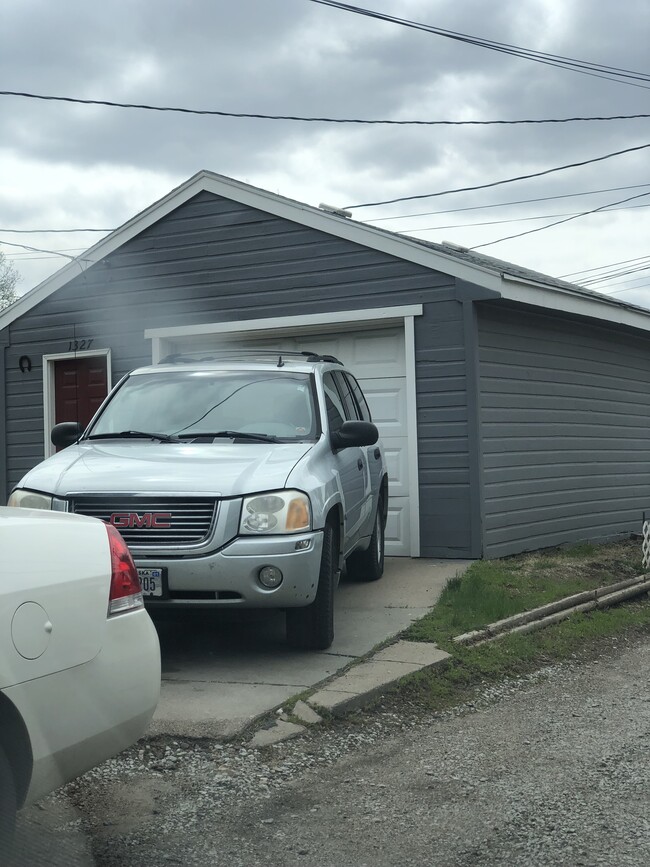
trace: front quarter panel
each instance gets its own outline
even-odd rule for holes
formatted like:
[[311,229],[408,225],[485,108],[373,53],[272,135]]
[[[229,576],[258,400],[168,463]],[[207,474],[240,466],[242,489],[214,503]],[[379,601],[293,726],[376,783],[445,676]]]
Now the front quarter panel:
[[328,514],[336,505],[343,505],[341,481],[334,468],[331,449],[327,437],[323,434],[319,441],[314,446],[295,466],[287,478],[286,487],[301,490],[309,495],[312,507],[313,529],[323,529]]

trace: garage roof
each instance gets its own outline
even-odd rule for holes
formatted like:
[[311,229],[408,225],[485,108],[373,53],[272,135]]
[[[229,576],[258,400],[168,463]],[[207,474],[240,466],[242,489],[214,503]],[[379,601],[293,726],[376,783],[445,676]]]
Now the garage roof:
[[619,300],[514,264],[450,244],[429,242],[379,228],[257,188],[209,171],[203,170],[118,228],[19,299],[0,315],[0,331],[45,299],[90,267],[201,192],[205,191],[386,253],[490,290],[505,299],[623,324],[650,331],[650,310]]

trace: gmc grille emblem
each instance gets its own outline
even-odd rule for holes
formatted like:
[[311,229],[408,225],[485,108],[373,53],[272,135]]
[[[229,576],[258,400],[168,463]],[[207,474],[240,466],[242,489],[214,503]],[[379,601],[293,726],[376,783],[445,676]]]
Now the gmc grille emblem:
[[140,514],[133,512],[119,512],[117,513],[112,513],[109,518],[109,523],[118,529],[139,529],[143,528],[158,529],[170,529],[172,514],[168,512],[147,512]]

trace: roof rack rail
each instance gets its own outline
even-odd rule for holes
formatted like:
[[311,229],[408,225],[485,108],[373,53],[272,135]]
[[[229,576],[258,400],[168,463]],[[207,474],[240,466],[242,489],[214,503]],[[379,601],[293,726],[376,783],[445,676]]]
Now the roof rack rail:
[[239,359],[252,359],[257,357],[266,360],[278,358],[278,367],[284,366],[284,359],[299,361],[303,360],[309,362],[325,362],[337,364],[342,366],[343,362],[331,355],[323,355],[310,351],[290,351],[246,348],[244,349],[231,349],[217,350],[213,354],[200,357],[196,357],[175,353],[169,355],[160,360],[159,364],[194,363],[223,360],[228,358]]

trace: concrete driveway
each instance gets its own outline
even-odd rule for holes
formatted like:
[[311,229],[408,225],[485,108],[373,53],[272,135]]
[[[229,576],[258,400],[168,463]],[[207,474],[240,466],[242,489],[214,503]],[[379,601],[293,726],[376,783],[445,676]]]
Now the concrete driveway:
[[377,644],[393,637],[433,607],[448,579],[468,568],[469,561],[392,558],[387,560],[384,577],[377,583],[342,582],[337,592],[335,620],[336,639],[329,651],[309,652],[291,650],[285,645],[284,616],[281,612],[228,612],[170,615],[156,621],[161,643],[163,666],[161,699],[149,733],[226,738],[235,736],[257,717],[274,709],[293,696],[331,677],[350,662],[369,653]]

